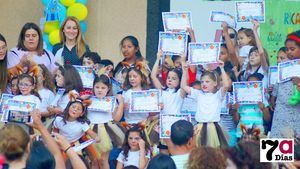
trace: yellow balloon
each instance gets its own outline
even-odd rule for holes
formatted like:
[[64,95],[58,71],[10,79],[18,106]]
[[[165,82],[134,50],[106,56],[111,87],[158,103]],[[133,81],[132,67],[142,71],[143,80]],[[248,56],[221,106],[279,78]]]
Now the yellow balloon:
[[76,3],[74,4],[67,9],[67,16],[73,16],[75,17],[80,21],[84,20],[87,16],[88,15],[88,11],[86,6],[80,3]]
[[44,27],[44,32],[48,34],[53,31],[60,28],[59,23],[59,21],[52,21],[50,22],[45,22]]
[[68,7],[72,5],[77,1],[75,0],[60,0],[61,4],[63,4],[63,5]]
[[60,43],[60,39],[59,30],[58,29],[53,31],[49,34],[49,41],[51,45],[56,45],[54,44]]

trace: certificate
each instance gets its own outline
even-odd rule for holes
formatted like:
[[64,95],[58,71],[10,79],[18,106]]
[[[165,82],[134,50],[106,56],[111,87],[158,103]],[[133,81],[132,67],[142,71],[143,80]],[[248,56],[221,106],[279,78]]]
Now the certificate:
[[208,43],[189,43],[189,50],[188,59],[190,63],[190,64],[195,65],[201,64],[216,63],[219,57],[220,45],[220,43],[210,42]]
[[284,82],[289,80],[293,77],[300,77],[300,59],[295,59],[297,60],[292,60],[280,63],[279,63],[278,67],[279,75],[279,82]]
[[111,78],[112,87],[112,91],[114,96],[120,92],[121,90],[122,92],[122,84],[118,82],[118,81],[113,78]]
[[53,101],[52,101],[50,105],[53,106],[57,106],[58,101],[62,98],[65,92],[65,89],[61,88],[62,89],[58,89],[58,90]]
[[227,92],[225,98],[223,100],[221,108],[221,113],[219,114],[225,114],[225,115],[229,114],[229,109],[228,105],[232,103],[232,96],[230,92]]
[[265,22],[265,8],[264,1],[240,1],[235,3],[237,18],[237,22],[250,22],[251,20],[252,19],[261,22]]
[[88,110],[92,111],[103,112],[112,113],[114,110],[115,105],[116,101],[116,98],[113,96],[108,96],[110,97],[105,97],[101,99],[100,99],[96,97],[91,97],[90,99],[92,100],[92,104],[88,107]]
[[94,139],[90,139],[76,146],[72,147],[75,152],[78,152],[87,147],[96,141]]
[[230,26],[234,28],[236,27],[236,22],[234,16],[231,15],[227,13],[219,11],[211,11],[211,15],[210,20],[212,22],[225,22]]
[[160,117],[160,138],[170,138],[171,132],[171,128],[172,124],[179,120],[186,120],[190,122],[191,120],[191,119],[190,115],[186,115],[170,114],[161,114]]
[[12,99],[7,101],[7,109],[4,113],[1,120],[4,122],[22,122],[20,123],[29,122],[30,120],[29,113],[35,109],[36,107],[36,103],[35,103],[30,102],[22,101],[12,100]]
[[186,53],[187,45],[187,34],[185,33],[181,33],[163,32],[159,32],[159,40],[158,49],[162,50],[164,55],[179,55],[182,53]]
[[7,109],[7,102],[8,100],[13,98],[14,96],[14,95],[3,93],[1,97],[0,104],[0,116],[5,110],[6,107]]
[[179,30],[183,32],[185,32],[187,28],[192,28],[192,19],[191,12],[162,12],[162,16],[164,29],[166,31]]
[[269,85],[274,85],[278,83],[279,81],[279,79],[278,66],[270,66],[269,69],[268,75],[268,79]]
[[143,91],[133,91],[131,94],[131,101],[129,111],[129,113],[141,113],[156,112],[160,112],[159,101],[159,90],[145,90]]
[[80,66],[74,65],[74,66],[77,70],[81,78],[83,85],[84,88],[91,88],[89,89],[93,88],[93,83],[95,76],[93,72],[93,68],[88,66]]
[[243,104],[256,104],[259,102],[263,102],[263,82],[261,81],[250,81],[248,82],[234,82],[233,85],[233,91],[234,103]]
[[181,109],[181,114],[191,115],[191,117],[195,117],[195,116],[197,109],[197,100],[188,96],[184,98]]

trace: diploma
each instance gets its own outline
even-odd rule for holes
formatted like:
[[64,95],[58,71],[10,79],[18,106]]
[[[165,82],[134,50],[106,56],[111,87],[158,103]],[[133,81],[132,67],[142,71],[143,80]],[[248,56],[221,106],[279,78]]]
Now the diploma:
[[87,147],[96,141],[94,139],[90,139],[76,146],[72,147],[75,152],[78,152]]
[[111,97],[105,97],[101,99],[100,99],[96,97],[91,97],[90,100],[92,100],[92,103],[88,108],[87,118],[91,121],[92,124],[99,124],[99,123],[103,117],[104,116],[99,115],[99,113],[112,113],[114,110],[116,102],[116,98],[113,96],[109,96]]
[[57,106],[58,101],[62,98],[65,92],[65,89],[61,88],[62,89],[58,89],[58,90],[53,101],[52,101],[50,105],[53,106]]
[[183,32],[185,32],[187,28],[192,28],[192,19],[191,12],[162,12],[162,16],[164,29],[166,31],[179,30]]
[[190,63],[191,64],[196,65],[201,64],[216,63],[219,57],[220,45],[220,43],[216,43],[212,42],[210,43],[189,43],[189,50],[188,59]]
[[158,49],[162,50],[164,55],[179,55],[182,53],[186,53],[187,43],[187,34],[185,33],[181,33],[163,32],[159,32],[159,40]]
[[300,77],[300,59],[295,59],[297,60],[290,60],[285,62],[279,63],[278,67],[279,75],[279,82],[284,82],[289,80],[293,77]]
[[195,116],[197,109],[197,100],[188,96],[184,98],[181,109],[181,114],[191,115],[191,117],[195,117]]
[[274,85],[278,83],[279,81],[279,77],[278,66],[271,66],[269,67],[268,78],[269,86],[272,85]]
[[0,116],[5,110],[6,107],[7,109],[7,102],[8,100],[13,98],[14,96],[14,95],[3,93],[1,97],[0,104]]
[[120,93],[118,92],[122,91],[122,84],[118,82],[118,81],[113,78],[111,78],[112,87],[112,91],[114,96],[118,94],[116,93]]
[[211,11],[211,15],[210,20],[212,22],[225,22],[230,26],[234,28],[236,27],[236,22],[234,16],[231,15],[227,13],[219,11]]
[[225,115],[229,114],[229,109],[228,105],[232,103],[232,96],[230,92],[227,92],[225,98],[223,100],[221,108],[221,113],[219,114],[225,114]]
[[159,90],[145,90],[143,91],[133,91],[131,94],[131,101],[129,111],[129,113],[141,113],[156,112],[160,112],[159,101]]
[[256,20],[260,22],[265,22],[265,8],[264,1],[240,1],[235,3],[237,18],[237,22],[249,22],[252,20],[250,19]]
[[263,102],[263,83],[260,81],[250,81],[248,82],[234,82],[233,85],[233,91],[234,103],[243,104],[256,104],[259,102]]
[[190,115],[186,115],[170,114],[161,114],[160,117],[160,138],[170,138],[171,132],[171,128],[172,124],[179,120],[184,120],[191,121],[191,119]]
[[36,103],[29,102],[23,101],[19,101],[10,99],[10,100],[7,101],[7,108],[4,113],[1,120],[4,122],[19,122],[21,123],[30,122],[31,119],[30,118],[29,113],[35,109],[36,107]]
[[80,66],[74,65],[74,66],[78,72],[82,81],[84,89],[85,88],[93,88],[93,83],[95,76],[93,72],[93,68],[88,66]]

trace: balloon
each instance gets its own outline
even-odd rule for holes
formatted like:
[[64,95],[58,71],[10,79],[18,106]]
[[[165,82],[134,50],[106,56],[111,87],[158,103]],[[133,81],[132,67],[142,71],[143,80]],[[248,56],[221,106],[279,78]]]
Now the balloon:
[[77,1],[75,0],[60,0],[60,3],[63,4],[63,5],[68,7],[72,5]]
[[76,3],[74,4],[67,9],[67,16],[73,16],[75,17],[80,21],[84,20],[87,16],[88,12],[87,7],[84,5],[80,3]]
[[87,4],[87,0],[77,0],[76,3],[80,3],[86,5]]
[[67,11],[66,7],[59,3],[58,2],[59,10],[59,21],[60,27],[66,18],[67,16]]
[[293,105],[291,106],[296,106],[299,102],[300,104],[300,92],[297,87],[297,85],[294,85],[293,88],[292,96],[288,99],[288,104]]
[[49,34],[49,41],[51,45],[56,45],[54,44],[60,43],[60,39],[59,30],[58,29],[53,31]]
[[85,33],[87,29],[87,25],[85,21],[81,21],[80,24],[80,28],[81,26],[82,33]]
[[47,34],[43,34],[44,46],[44,48],[46,48],[51,51],[52,51],[52,46],[49,41],[49,35]]
[[42,0],[40,1],[44,4],[43,5],[47,6],[48,4],[51,0]]
[[49,22],[45,22],[44,28],[44,32],[49,34],[51,32],[55,30],[60,28],[59,25],[59,21],[53,21]]

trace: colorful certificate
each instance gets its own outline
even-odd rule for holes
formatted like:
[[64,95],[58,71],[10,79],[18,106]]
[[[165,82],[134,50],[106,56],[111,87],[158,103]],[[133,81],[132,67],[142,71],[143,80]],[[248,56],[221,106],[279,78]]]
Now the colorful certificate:
[[237,22],[250,22],[251,20],[252,19],[261,22],[265,22],[265,8],[264,1],[239,1],[235,3],[237,18]]
[[269,85],[274,85],[278,83],[279,81],[279,79],[278,66],[270,66],[269,69],[268,75],[268,79]]
[[30,122],[30,118],[29,113],[35,109],[36,107],[36,103],[29,102],[23,101],[12,100],[8,100],[7,103],[8,108],[7,109],[4,113],[2,117],[2,121],[5,122],[19,122],[21,123]]
[[74,65],[74,66],[77,70],[81,78],[83,85],[84,88],[93,88],[93,83],[95,76],[93,72],[93,68],[88,66],[80,66]]
[[72,147],[75,152],[78,152],[87,147],[96,141],[94,139],[90,139],[76,146]]
[[170,138],[171,132],[171,128],[172,124],[179,120],[186,120],[190,122],[191,121],[191,117],[190,115],[186,115],[170,114],[161,114],[160,117],[160,138]]
[[187,114],[192,116],[190,117],[195,117],[195,116],[197,109],[197,100],[188,96],[186,97],[185,97],[182,104],[181,111],[182,114]]
[[159,32],[159,42],[158,49],[162,50],[164,55],[179,55],[182,53],[186,53],[187,45],[187,34],[185,33],[181,33],[163,32]]
[[300,77],[300,59],[295,59],[297,60],[292,60],[280,63],[279,63],[278,67],[279,77],[279,82],[283,82],[287,81],[293,77]]
[[114,96],[121,91],[122,91],[122,84],[118,82],[118,81],[113,78],[111,78],[112,87],[112,91]]
[[183,32],[185,32],[187,28],[192,28],[192,19],[191,12],[162,12],[162,16],[164,29],[166,31],[179,30]]
[[108,96],[110,97],[105,97],[102,99],[100,99],[96,97],[91,97],[90,99],[92,100],[92,104],[88,107],[88,110],[93,111],[100,112],[104,112],[111,113],[115,110],[114,109],[116,102],[116,98],[113,96]]
[[7,107],[7,102],[8,100],[13,98],[14,96],[14,95],[3,93],[1,97],[0,104],[0,115],[4,112]]
[[129,110],[129,113],[141,113],[156,112],[160,112],[159,101],[159,90],[145,90],[143,91],[133,91],[131,94],[131,102]]
[[213,22],[225,22],[230,26],[234,28],[236,27],[236,22],[234,16],[231,15],[227,13],[219,11],[212,11],[211,14],[210,21]]
[[261,81],[249,81],[245,82],[234,82],[233,85],[233,91],[234,103],[243,104],[255,104],[263,101],[263,82]]
[[228,105],[231,104],[232,104],[232,94],[229,92],[227,92],[225,98],[222,103],[221,112],[220,114],[229,114],[229,109]]
[[53,106],[57,106],[58,101],[62,98],[65,92],[65,89],[61,88],[60,90],[59,88],[56,94],[54,99],[50,105]]
[[189,43],[189,50],[188,59],[190,63],[190,64],[195,65],[201,64],[216,63],[219,57],[220,45],[220,43],[211,42],[209,43]]

